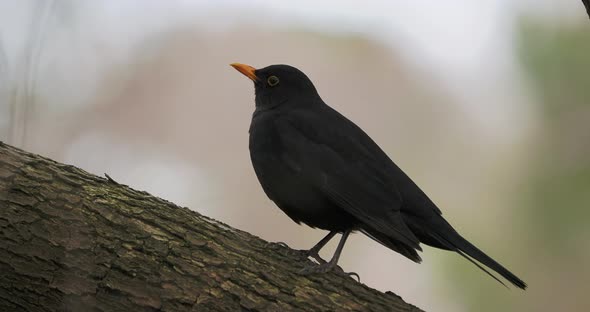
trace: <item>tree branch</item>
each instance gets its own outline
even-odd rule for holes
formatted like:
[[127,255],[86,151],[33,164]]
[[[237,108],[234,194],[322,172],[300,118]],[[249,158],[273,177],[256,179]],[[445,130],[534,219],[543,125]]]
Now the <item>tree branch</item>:
[[586,9],[587,13],[590,19],[590,0],[582,0],[583,3]]
[[257,237],[145,193],[80,170],[0,143],[0,277],[0,310],[23,311],[190,311],[421,311],[392,293],[381,293],[340,274],[332,273],[322,275],[302,276],[295,273],[308,261],[299,252],[274,244],[270,244]]

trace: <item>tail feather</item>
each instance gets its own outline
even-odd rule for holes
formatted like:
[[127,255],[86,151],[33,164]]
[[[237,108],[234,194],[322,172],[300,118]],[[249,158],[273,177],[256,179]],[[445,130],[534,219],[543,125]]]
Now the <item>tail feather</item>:
[[403,255],[416,263],[420,263],[422,260],[415,249],[403,243],[396,240],[392,239],[386,235],[379,232],[370,228],[365,228],[360,230],[366,235],[377,242]]
[[460,250],[455,250],[455,251],[473,264],[483,271],[488,275],[497,281],[504,286],[508,288],[508,286],[498,278],[487,270],[477,262],[464,253]]
[[453,247],[454,248],[449,248],[457,252],[471,262],[505,286],[507,286],[493,275],[475,262],[476,261],[482,264],[496,272],[517,287],[526,290],[527,284],[507,269],[494,260],[472,244],[451,228],[450,230],[446,231],[445,235],[435,234],[435,237],[439,240]]

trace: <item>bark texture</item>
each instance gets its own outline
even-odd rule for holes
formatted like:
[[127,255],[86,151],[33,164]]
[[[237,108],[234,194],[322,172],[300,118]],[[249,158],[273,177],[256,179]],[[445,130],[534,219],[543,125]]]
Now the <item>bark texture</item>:
[[300,277],[296,272],[308,261],[298,252],[276,244],[270,244],[257,237],[235,229],[185,208],[117,183],[112,180],[95,176],[80,169],[25,152],[0,142],[0,311],[292,311],[421,311],[392,293],[382,293],[336,273]]

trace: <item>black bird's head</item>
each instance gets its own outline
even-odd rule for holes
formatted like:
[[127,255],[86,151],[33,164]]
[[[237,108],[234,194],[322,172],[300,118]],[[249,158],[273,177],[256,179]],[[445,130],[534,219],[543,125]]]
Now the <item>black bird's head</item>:
[[316,89],[310,79],[302,72],[296,68],[288,65],[273,65],[260,69],[256,69],[248,65],[238,63],[234,63],[230,65],[249,78],[254,82],[255,90],[255,101],[257,109],[271,109],[279,106],[292,105],[313,105],[317,100],[321,101]]

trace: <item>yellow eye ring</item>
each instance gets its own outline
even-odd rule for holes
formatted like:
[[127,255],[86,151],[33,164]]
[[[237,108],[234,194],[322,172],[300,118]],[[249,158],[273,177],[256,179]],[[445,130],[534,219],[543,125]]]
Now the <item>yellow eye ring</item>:
[[270,76],[267,80],[268,85],[272,87],[273,87],[279,84],[279,78],[273,75],[274,76]]

